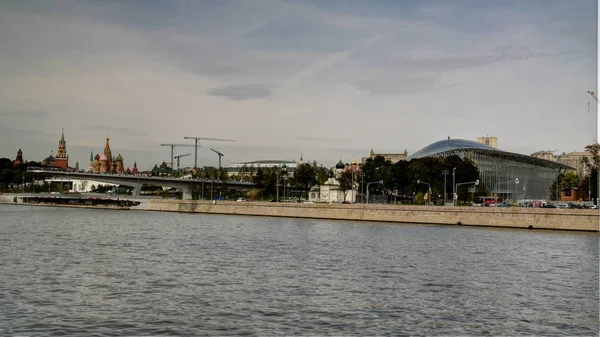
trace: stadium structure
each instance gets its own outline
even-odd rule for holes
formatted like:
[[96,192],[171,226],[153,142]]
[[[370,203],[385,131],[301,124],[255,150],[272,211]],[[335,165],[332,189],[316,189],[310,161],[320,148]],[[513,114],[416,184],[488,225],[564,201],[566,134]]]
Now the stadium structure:
[[506,195],[507,199],[522,200],[549,200],[551,186],[560,173],[574,168],[563,164],[522,154],[507,152],[491,146],[468,140],[448,138],[431,144],[409,156],[407,160],[429,157],[447,157],[455,155],[470,159],[478,169],[480,184],[484,186],[489,193],[501,195]]

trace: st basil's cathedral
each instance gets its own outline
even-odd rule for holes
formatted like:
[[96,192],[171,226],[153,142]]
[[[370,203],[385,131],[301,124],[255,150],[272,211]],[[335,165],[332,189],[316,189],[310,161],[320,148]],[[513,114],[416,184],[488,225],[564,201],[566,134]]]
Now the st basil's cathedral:
[[137,163],[134,163],[133,171],[129,169],[125,170],[123,162],[124,160],[120,153],[115,157],[113,157],[109,142],[109,137],[107,137],[105,146],[102,155],[96,154],[94,157],[93,150],[90,154],[90,159],[89,164],[88,171],[92,173],[97,173],[138,174]]

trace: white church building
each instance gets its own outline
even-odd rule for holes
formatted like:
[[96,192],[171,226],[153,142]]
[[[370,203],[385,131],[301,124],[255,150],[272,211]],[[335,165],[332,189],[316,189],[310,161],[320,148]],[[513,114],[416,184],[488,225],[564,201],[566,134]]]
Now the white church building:
[[355,203],[358,195],[358,180],[354,183],[352,190],[347,190],[345,194],[340,188],[340,184],[338,179],[345,170],[352,170],[356,172],[359,169],[356,163],[353,159],[351,165],[347,166],[340,160],[335,167],[335,177],[331,177],[322,185],[313,187],[310,191],[309,196],[309,201],[314,202],[322,202],[335,203],[348,202]]

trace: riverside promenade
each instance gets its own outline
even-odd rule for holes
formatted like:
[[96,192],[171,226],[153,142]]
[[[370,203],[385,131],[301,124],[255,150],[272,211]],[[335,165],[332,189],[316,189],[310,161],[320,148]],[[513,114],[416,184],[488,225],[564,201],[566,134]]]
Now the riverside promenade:
[[600,232],[600,210],[572,209],[551,209],[511,207],[507,208],[477,207],[412,206],[372,204],[336,204],[241,202],[219,201],[215,204],[210,201],[168,200],[149,200],[148,202],[130,209],[137,210],[237,215],[304,218],[401,223],[476,226],[511,228],[538,229]]

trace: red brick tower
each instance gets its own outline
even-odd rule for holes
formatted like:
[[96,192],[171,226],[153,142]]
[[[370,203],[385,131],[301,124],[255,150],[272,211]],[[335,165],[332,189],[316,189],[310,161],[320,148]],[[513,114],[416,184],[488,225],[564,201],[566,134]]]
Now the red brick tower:
[[64,136],[64,130],[63,128],[61,138],[59,141],[58,147],[58,151],[55,157],[55,167],[65,169],[69,168],[68,167],[68,157],[66,147],[66,142]]

